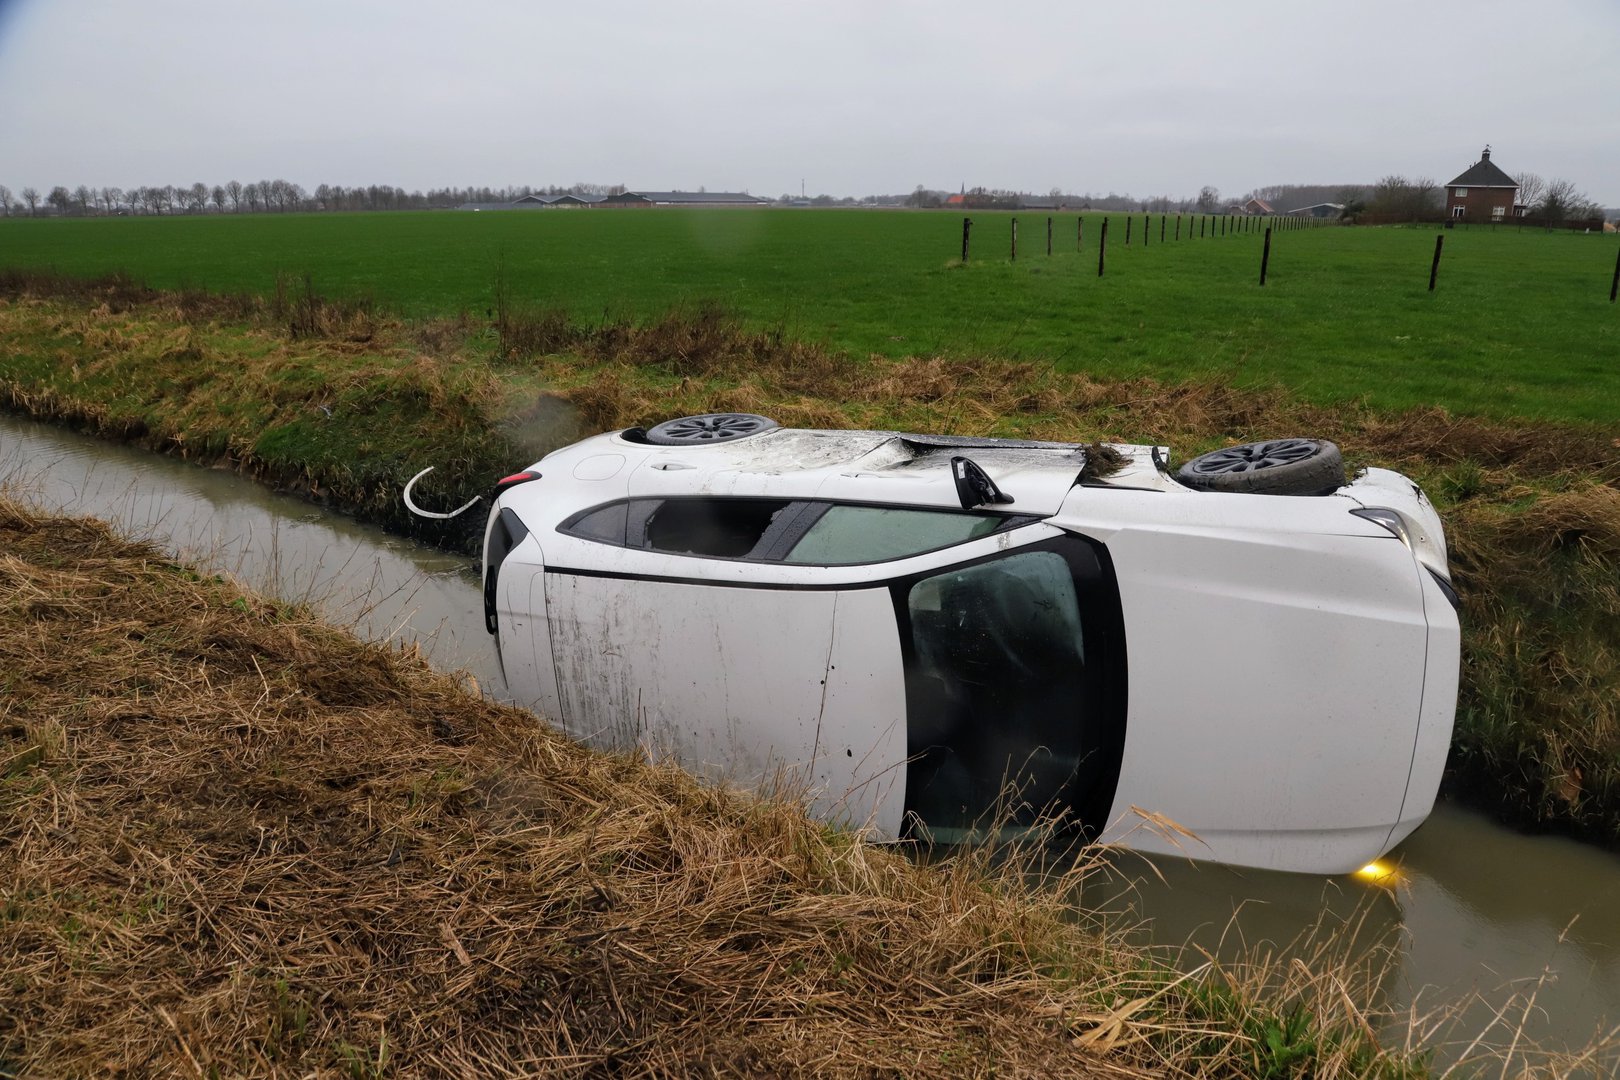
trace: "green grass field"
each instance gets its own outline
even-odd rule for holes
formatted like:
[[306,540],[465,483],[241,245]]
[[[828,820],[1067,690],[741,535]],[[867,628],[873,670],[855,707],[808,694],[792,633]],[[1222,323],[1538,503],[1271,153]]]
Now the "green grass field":
[[[961,215],[942,212],[670,210],[640,211],[361,214],[0,221],[0,266],[46,268],[86,275],[121,269],[154,286],[270,294],[279,275],[310,275],[317,292],[336,297],[364,296],[407,316],[484,315],[502,273],[519,303],[564,310],[579,321],[651,316],[715,301],[749,321],[861,357],[943,354],[1048,361],[1063,369],[1118,376],[1215,379],[1241,386],[1282,383],[1314,402],[1362,399],[1378,409],[1441,405],[1459,413],[1612,422],[1620,396],[1620,307],[1607,299],[1618,244],[1613,236],[1449,229],[1437,292],[1426,291],[1435,228],[1318,228],[1276,234],[1267,286],[1257,284],[1262,239],[1258,233],[1160,243],[1156,216],[1145,248],[1136,214],[1131,247],[1123,245],[1125,215],[1111,214],[1107,277],[1096,273],[1102,214],[1086,214],[1084,250],[1076,253],[1075,215],[1056,216],[1053,257],[1045,254],[1045,214],[975,214],[973,258],[959,266]],[[1008,260],[1009,217],[1020,221],[1020,258]]]

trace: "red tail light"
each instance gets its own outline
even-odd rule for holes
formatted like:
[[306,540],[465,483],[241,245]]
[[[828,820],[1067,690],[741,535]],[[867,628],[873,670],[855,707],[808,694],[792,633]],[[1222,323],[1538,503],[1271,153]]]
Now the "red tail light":
[[518,473],[511,474],[498,480],[495,485],[495,490],[498,494],[513,486],[530,481],[541,478],[541,474],[536,471],[526,470]]

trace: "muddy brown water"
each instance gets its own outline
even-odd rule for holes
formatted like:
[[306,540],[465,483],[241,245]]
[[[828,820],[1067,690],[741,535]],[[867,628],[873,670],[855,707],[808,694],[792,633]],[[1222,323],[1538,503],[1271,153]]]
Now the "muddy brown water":
[[[1229,957],[1263,942],[1285,948],[1314,926],[1353,928],[1357,952],[1384,949],[1390,959],[1376,983],[1379,1003],[1396,1010],[1432,1008],[1482,995],[1444,1034],[1453,1051],[1490,1024],[1494,1010],[1507,1009],[1502,1038],[1518,1025],[1548,1048],[1582,1046],[1620,1021],[1620,855],[1557,838],[1523,836],[1457,806],[1442,804],[1426,824],[1386,860],[1392,872],[1380,881],[1244,871],[1179,861],[1120,857],[1112,880],[1089,883],[1085,901],[1142,922],[1142,938],[1165,947],[1191,943],[1186,956]],[[477,574],[470,561],[389,535],[241,478],[0,414],[0,490],[48,510],[94,516],[154,542],[202,570],[229,574],[265,593],[312,603],[322,614],[372,640],[417,641],[437,668],[469,672],[492,697],[504,691],[491,640],[483,630]],[[1407,1038],[1397,1025],[1386,1032],[1387,1041]]]

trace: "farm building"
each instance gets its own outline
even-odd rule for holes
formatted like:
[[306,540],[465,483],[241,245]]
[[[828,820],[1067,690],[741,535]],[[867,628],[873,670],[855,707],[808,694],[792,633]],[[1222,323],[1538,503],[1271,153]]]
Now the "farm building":
[[515,202],[467,202],[456,207],[457,210],[474,212],[519,209],[536,209],[541,208],[541,204],[525,202],[521,200]]
[[580,196],[569,194],[562,195],[529,195],[509,202],[470,202],[461,205],[456,209],[478,211],[522,209],[578,208],[593,205],[601,201],[602,196]]
[[1275,210],[1269,202],[1258,198],[1251,198],[1242,204],[1234,203],[1226,207],[1224,213],[1233,216],[1266,216],[1276,214]]
[[1339,203],[1324,202],[1309,205],[1286,211],[1285,215],[1302,217],[1306,216],[1323,219],[1330,218],[1337,218],[1343,215],[1344,205]]
[[754,206],[769,205],[769,200],[758,198],[745,193],[715,192],[647,191],[627,191],[620,194],[606,197],[597,205],[610,206]]
[[607,196],[566,194],[554,195],[531,194],[510,202],[488,203],[466,203],[457,208],[463,210],[549,209],[576,209],[593,207],[658,206],[770,206],[770,201],[743,193],[713,192],[646,191],[640,192],[627,191]]
[[1491,161],[1490,147],[1486,146],[1479,161],[1446,185],[1446,203],[1448,217],[1475,222],[1500,221],[1513,216],[1523,216],[1524,208],[1516,208],[1518,183]]
[[604,200],[604,196],[563,194],[561,195],[530,195],[519,199],[510,205],[516,208],[540,207],[549,208],[578,208],[594,205]]

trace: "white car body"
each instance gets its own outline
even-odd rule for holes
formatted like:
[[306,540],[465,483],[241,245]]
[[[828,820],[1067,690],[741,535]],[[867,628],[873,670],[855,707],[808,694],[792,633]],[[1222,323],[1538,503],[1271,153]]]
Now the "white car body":
[[[1128,459],[1112,476],[1080,482],[1083,446],[779,429],[716,445],[652,446],[625,432],[597,436],[552,453],[532,467],[538,478],[501,489],[486,527],[486,610],[513,698],[592,746],[643,751],[726,783],[796,785],[821,817],[888,840],[913,832],[949,838],[982,823],[1009,775],[1026,785],[1007,815],[1014,823],[1056,809],[1105,842],[1246,866],[1324,873],[1348,872],[1387,852],[1429,815],[1448,751],[1458,682],[1459,632],[1439,519],[1416,485],[1395,473],[1372,469],[1327,496],[1285,496],[1192,491],[1165,472],[1163,448],[1117,447]],[[949,458],[968,456],[1014,502],[963,511]],[[1145,814],[1172,820],[1195,838],[1145,824]],[[936,533],[950,542],[910,552]],[[844,550],[876,557],[840,563]]]

